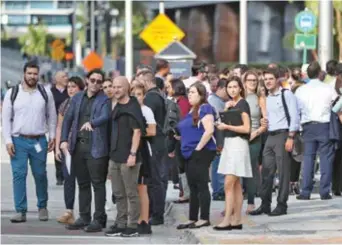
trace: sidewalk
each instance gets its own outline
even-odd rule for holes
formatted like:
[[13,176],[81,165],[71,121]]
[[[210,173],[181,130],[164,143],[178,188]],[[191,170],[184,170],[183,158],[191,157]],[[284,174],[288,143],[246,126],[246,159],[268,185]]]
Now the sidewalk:
[[[206,228],[186,230],[189,240],[204,244],[244,244],[248,243],[271,244],[342,244],[342,198],[334,197],[334,199],[325,201],[321,201],[318,194],[313,194],[311,201],[297,201],[294,196],[290,196],[288,203],[288,215],[276,217],[268,217],[267,215],[257,216],[249,216],[243,215],[243,221],[244,229],[241,231],[217,231],[213,230],[213,226],[219,224],[222,219],[220,214],[224,207],[224,202],[220,201],[211,201],[211,220],[212,226]],[[173,207],[176,217],[177,222],[180,223],[187,221],[188,211],[188,204],[174,204]],[[261,200],[257,197],[256,202],[256,208],[260,205]],[[276,197],[274,194],[273,199],[273,209],[276,204]],[[243,212],[246,212],[246,200],[243,207]]]

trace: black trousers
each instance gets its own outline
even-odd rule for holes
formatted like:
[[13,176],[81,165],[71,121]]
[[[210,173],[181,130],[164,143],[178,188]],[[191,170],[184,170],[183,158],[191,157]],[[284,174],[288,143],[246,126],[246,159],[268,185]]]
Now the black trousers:
[[290,182],[297,182],[299,181],[301,166],[301,162],[299,162],[295,161],[292,157],[291,165],[290,178]]
[[97,159],[91,157],[89,153],[84,149],[89,149],[85,145],[81,143],[77,143],[75,151],[72,156],[72,163],[75,173],[79,189],[79,207],[80,217],[86,222],[91,222],[91,212],[92,194],[91,185],[93,186],[95,199],[95,212],[92,218],[101,222],[106,219],[105,207],[106,197],[106,188],[105,184],[108,171],[108,157],[105,157]]
[[189,220],[197,221],[198,217],[199,209],[201,210],[200,219],[205,220],[209,220],[211,198],[208,184],[209,180],[209,168],[211,163],[215,156],[216,152],[205,149],[200,150],[202,151],[194,151],[191,157],[186,160],[185,167],[185,172],[187,177],[190,190],[189,218]]
[[340,145],[339,149],[335,152],[335,159],[333,164],[332,183],[332,190],[335,192],[341,192],[342,190],[342,141],[340,141]]
[[[56,176],[56,180],[59,181],[59,180],[63,181],[64,179],[63,168],[63,164],[62,162],[57,160],[55,156],[55,162]],[[55,152],[54,150],[54,155],[56,156]]]

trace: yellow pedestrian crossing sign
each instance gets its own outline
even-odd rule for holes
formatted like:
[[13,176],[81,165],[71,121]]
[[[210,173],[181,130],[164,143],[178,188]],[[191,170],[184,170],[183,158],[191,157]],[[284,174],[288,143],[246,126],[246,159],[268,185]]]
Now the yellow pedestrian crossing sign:
[[153,49],[154,52],[158,53],[166,47],[172,42],[176,40],[180,41],[184,38],[185,34],[183,31],[164,14],[159,14],[140,34],[140,38]]

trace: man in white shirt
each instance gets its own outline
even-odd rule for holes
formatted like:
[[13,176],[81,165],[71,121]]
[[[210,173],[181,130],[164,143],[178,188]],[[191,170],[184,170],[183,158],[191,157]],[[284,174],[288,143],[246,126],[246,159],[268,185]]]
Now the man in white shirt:
[[330,189],[332,174],[332,166],[335,154],[333,144],[329,138],[329,127],[332,103],[337,97],[336,91],[329,85],[325,84],[318,79],[318,77],[321,71],[321,68],[318,62],[312,62],[307,69],[307,74],[310,79],[309,83],[300,87],[296,92],[301,114],[301,124],[303,128],[304,148],[304,155],[303,178],[302,189],[301,194],[296,198],[299,200],[309,200],[313,187],[313,181],[314,163],[317,153],[320,152],[320,169],[321,173],[320,188],[320,195],[322,200],[331,199]]
[[207,76],[208,72],[205,63],[199,63],[201,64],[196,64],[192,66],[192,77],[190,77],[187,79],[183,80],[184,86],[185,84],[186,89],[189,89],[191,85],[195,83],[196,82],[202,82],[203,84],[206,88],[208,95],[211,91],[209,83],[207,80]]
[[[26,186],[26,180],[28,168],[28,159],[30,164],[32,172],[36,185],[37,205],[39,212],[39,219],[46,222],[48,218],[47,204],[48,200],[48,187],[46,167],[47,153],[54,149],[56,125],[57,118],[54,99],[50,90],[46,90],[43,86],[38,83],[39,66],[33,62],[27,62],[24,67],[24,78],[21,84],[8,90],[5,96],[3,107],[3,134],[6,144],[7,151],[11,158],[11,163],[13,178],[13,182],[14,198],[16,214],[9,220],[14,223],[26,222],[27,205]],[[49,143],[47,140],[45,134],[49,132]]]

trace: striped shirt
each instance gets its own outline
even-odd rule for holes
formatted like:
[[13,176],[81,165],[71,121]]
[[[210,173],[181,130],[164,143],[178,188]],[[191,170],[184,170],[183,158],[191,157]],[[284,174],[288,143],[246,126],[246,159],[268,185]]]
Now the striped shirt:
[[[20,135],[41,135],[49,133],[49,139],[54,139],[55,137],[57,118],[54,100],[50,90],[46,90],[48,97],[48,104],[46,107],[46,103],[42,95],[38,89],[31,91],[24,91],[21,84],[19,86],[19,90],[12,109],[11,97],[12,89],[8,90],[4,98],[2,115],[3,133],[6,144],[12,143],[12,137],[16,137]],[[46,114],[46,108],[48,111]]]

